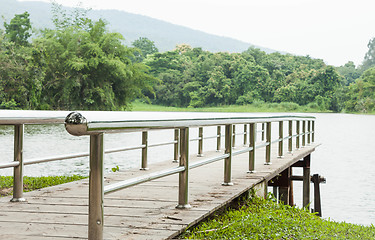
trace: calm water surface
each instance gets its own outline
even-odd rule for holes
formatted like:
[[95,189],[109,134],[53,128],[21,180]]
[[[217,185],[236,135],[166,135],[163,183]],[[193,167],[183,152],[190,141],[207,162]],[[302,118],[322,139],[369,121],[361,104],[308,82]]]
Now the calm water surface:
[[[375,171],[375,116],[340,114],[308,114],[316,116],[316,137],[315,141],[322,144],[312,155],[311,174],[318,173],[326,177],[328,183],[321,185],[322,205],[323,217],[333,220],[367,225],[375,223],[375,185],[373,178]],[[89,142],[89,137],[75,137],[70,135],[65,131],[64,126],[25,126],[24,159],[30,159],[77,152],[88,152]],[[25,166],[25,175],[36,176],[71,174],[83,174],[88,175],[88,161],[86,157],[76,159]],[[106,155],[105,164],[106,171],[110,171],[111,168],[117,166],[121,169],[139,167],[141,153],[140,149],[123,153],[118,153]],[[126,146],[133,146],[141,144],[141,133],[125,133],[123,134],[110,134],[105,136],[105,149]],[[1,159],[0,163],[13,161],[13,128],[0,126]],[[173,148],[168,146],[149,149],[150,163],[173,159]],[[154,131],[149,133],[149,144],[160,142],[167,142],[173,140],[173,131],[165,130],[161,131]],[[298,205],[301,201],[301,184],[295,183],[295,200]],[[216,139],[205,141],[205,149],[210,148],[214,149],[216,145]],[[216,127],[205,129],[205,134],[216,135]],[[0,175],[12,175],[11,169],[0,170]],[[197,148],[196,142],[190,143],[191,153],[195,153]],[[197,135],[196,129],[191,129],[190,136],[193,137]]]

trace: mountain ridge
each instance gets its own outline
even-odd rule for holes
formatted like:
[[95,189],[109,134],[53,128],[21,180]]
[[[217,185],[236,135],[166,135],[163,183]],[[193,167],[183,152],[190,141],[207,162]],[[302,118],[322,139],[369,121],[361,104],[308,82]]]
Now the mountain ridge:
[[[107,21],[109,30],[121,33],[125,39],[125,44],[130,46],[132,42],[140,37],[145,37],[155,42],[156,47],[162,52],[174,49],[176,45],[184,43],[196,47],[200,47],[204,50],[215,52],[241,52],[246,50],[250,47],[258,48],[268,53],[278,51],[263,47],[225,36],[220,36],[189,28],[184,26],[178,25],[143,15],[131,13],[120,10],[90,10],[87,14],[88,17],[94,20],[101,18]],[[21,2],[14,0],[1,0],[0,9],[0,14],[8,22],[13,18],[15,14],[20,14],[26,11],[29,12],[33,28],[53,28],[51,8],[52,10],[52,4],[38,1],[26,2]],[[63,7],[64,10],[72,10],[73,8],[67,7]],[[1,28],[3,28],[3,20],[0,20],[1,24]]]

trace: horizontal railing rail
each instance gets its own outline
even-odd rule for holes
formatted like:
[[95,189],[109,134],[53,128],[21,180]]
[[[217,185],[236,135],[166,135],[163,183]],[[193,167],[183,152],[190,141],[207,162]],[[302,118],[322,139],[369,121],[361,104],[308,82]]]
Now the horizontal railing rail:
[[[271,164],[271,144],[278,144],[278,156],[283,157],[284,141],[288,143],[288,153],[314,142],[315,130],[315,118],[308,116],[291,116],[287,115],[275,116],[271,115],[259,116],[252,114],[191,113],[161,113],[139,112],[96,112],[88,111],[68,113],[64,112],[38,111],[2,111],[0,119],[0,125],[14,125],[14,162],[0,164],[0,168],[13,168],[14,182],[14,189],[12,201],[24,201],[22,184],[23,174],[23,166],[33,164],[85,157],[89,157],[90,165],[89,206],[89,239],[102,239],[103,233],[103,196],[122,189],[175,174],[179,174],[179,190],[177,208],[189,208],[188,184],[189,170],[219,161],[224,161],[224,180],[222,184],[228,186],[232,185],[231,166],[232,156],[249,153],[248,173],[255,173],[255,154],[259,148],[265,148],[264,164]],[[65,128],[70,134],[78,136],[90,135],[90,151],[42,158],[23,159],[23,133],[25,124],[51,124],[65,123]],[[151,173],[145,173],[141,176],[105,186],[103,180],[104,154],[140,149],[142,151],[141,162],[141,170],[148,170],[148,148],[173,145],[173,161],[179,163],[178,166]],[[140,145],[116,148],[104,150],[104,134],[119,132],[142,132],[142,141]],[[216,139],[216,150],[221,151],[223,137],[225,149],[217,156],[200,159],[190,163],[189,158],[189,142],[198,141],[198,157],[203,157],[203,141],[210,139]],[[149,143],[148,134],[149,130],[174,129],[174,136],[172,141]],[[235,152],[236,138],[243,134],[243,147]],[[204,134],[204,128],[217,126],[216,134],[208,135]],[[272,139],[272,125],[278,123],[278,138]],[[197,128],[198,136],[189,138],[189,128]],[[243,129],[236,132],[236,125],[243,125]],[[222,130],[223,125],[225,129],[223,135]],[[261,129],[256,128],[260,123]],[[284,135],[284,128],[288,130]]]

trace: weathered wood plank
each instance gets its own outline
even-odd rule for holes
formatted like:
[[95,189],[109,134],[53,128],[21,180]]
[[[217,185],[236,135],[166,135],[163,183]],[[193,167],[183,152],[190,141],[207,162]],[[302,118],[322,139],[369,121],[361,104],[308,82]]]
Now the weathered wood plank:
[[[242,154],[233,158],[232,165],[233,186],[221,186],[224,179],[223,161],[190,170],[189,187],[189,202],[193,208],[182,210],[176,210],[178,194],[178,175],[169,176],[116,192],[105,196],[104,203],[104,239],[166,239],[177,235],[188,226],[196,223],[231,201],[262,181],[268,181],[295,162],[314,151],[316,145],[310,145],[291,154],[285,154],[284,158],[277,158],[277,152],[273,146],[271,158],[273,165],[264,165],[264,149],[257,151],[255,165],[256,173],[246,173],[248,166],[248,154]],[[9,203],[10,197],[0,198],[0,227],[1,239],[5,236],[9,239],[87,239],[88,199],[88,179],[48,188],[24,194],[28,202],[20,203]],[[140,171],[136,169],[124,170],[106,175],[104,184],[109,184],[163,169],[177,167],[175,163],[168,161],[149,165],[150,171]],[[219,155],[215,152],[206,153],[205,157]],[[192,156],[191,162],[198,161],[203,158]]]

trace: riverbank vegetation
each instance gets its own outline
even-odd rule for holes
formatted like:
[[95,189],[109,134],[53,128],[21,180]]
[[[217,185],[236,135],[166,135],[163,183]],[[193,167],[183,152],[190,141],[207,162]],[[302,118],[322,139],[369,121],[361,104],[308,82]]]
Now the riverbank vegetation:
[[341,222],[341,223],[323,219],[304,209],[281,204],[275,202],[274,198],[263,199],[258,197],[253,197],[247,200],[237,209],[229,209],[223,213],[213,217],[184,232],[179,238],[196,239],[292,239],[375,239],[375,228],[373,225],[369,226],[358,225]]
[[322,59],[314,59],[308,56],[297,56],[289,54],[273,53],[268,54],[258,49],[250,48],[242,53],[210,52],[184,44],[177,45],[174,50],[159,52],[153,41],[141,37],[129,46],[124,46],[124,36],[118,33],[109,31],[105,20],[94,21],[86,17],[87,10],[78,9],[68,13],[55,3],[52,8],[54,27],[50,29],[33,29],[27,12],[16,15],[0,29],[0,109],[87,110],[130,110],[132,100],[143,99],[152,104],[189,109],[234,106],[270,107],[270,111],[281,107],[282,112],[287,105],[287,111],[305,111],[356,112],[367,113],[375,111],[375,39],[370,40],[367,53],[361,66],[356,66],[351,62],[339,67],[327,66]]
[[[24,176],[23,181],[24,188],[24,192],[32,191],[35,190],[51,186],[53,186],[69,182],[80,180],[86,178],[85,176],[76,175],[72,175],[70,176],[50,176],[36,177],[32,177]],[[13,176],[0,176],[0,197],[10,195],[13,193]]]

